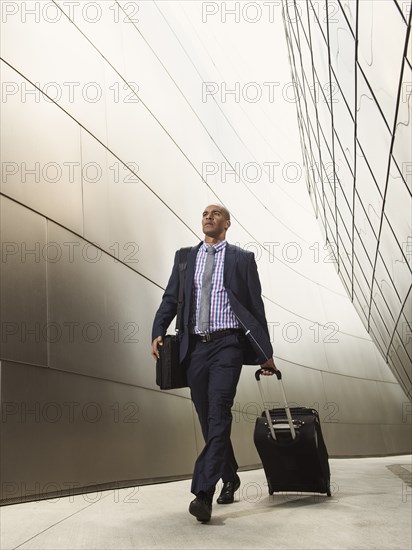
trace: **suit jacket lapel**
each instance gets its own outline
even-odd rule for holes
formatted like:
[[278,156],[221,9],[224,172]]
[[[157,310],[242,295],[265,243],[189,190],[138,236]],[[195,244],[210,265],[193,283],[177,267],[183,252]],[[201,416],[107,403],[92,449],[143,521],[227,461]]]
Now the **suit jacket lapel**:
[[198,250],[203,243],[204,242],[200,242],[199,244],[192,247],[188,254],[187,259],[186,277],[185,282],[185,290],[191,291],[194,276],[195,264]]
[[237,257],[237,248],[233,245],[227,243],[226,246],[225,256],[224,271],[224,285],[226,289],[230,286],[230,282],[233,274],[236,261]]
[[188,254],[187,260],[187,264],[185,278],[185,316],[184,318],[186,323],[188,322],[188,318],[190,311],[190,304],[192,295],[192,291],[194,276],[195,265],[197,253],[200,247],[203,243],[202,240],[199,244],[192,247]]

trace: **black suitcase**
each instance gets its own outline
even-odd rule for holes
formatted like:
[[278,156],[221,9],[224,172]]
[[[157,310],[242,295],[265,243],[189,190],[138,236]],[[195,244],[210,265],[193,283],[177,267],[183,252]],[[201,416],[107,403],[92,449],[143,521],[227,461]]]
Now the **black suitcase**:
[[[314,409],[302,407],[288,408],[280,371],[276,371],[276,375],[280,383],[285,408],[265,409],[261,417],[257,417],[254,433],[254,442],[262,462],[269,488],[269,494],[282,491],[327,493],[331,497],[330,484],[330,474],[327,450],[323,439],[318,412]],[[260,380],[261,368],[255,374],[264,404],[265,400]]]

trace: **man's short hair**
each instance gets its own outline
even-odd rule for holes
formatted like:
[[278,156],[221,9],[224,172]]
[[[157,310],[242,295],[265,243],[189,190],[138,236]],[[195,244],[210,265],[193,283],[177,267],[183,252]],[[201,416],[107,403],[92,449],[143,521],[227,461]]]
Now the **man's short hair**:
[[219,207],[223,214],[225,218],[225,219],[230,220],[230,214],[228,210],[222,205],[219,204],[215,206],[219,206]]

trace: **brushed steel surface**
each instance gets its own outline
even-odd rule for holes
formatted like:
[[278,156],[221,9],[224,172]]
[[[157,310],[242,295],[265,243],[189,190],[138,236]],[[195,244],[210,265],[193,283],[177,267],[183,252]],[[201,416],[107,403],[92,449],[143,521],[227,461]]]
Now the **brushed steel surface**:
[[[2,160],[3,176],[0,183],[2,192],[81,234],[83,229],[82,215],[81,164],[80,131],[79,125],[53,103],[33,99],[22,101],[19,93],[7,97],[2,106],[0,151]],[[1,66],[2,80],[13,82],[20,88],[28,83],[2,62]]]
[[2,383],[2,401],[8,409],[3,409],[1,460],[3,491],[24,493],[35,489],[36,485],[43,492],[102,483],[117,480],[159,478],[171,475],[190,475],[196,455],[191,400],[145,389],[54,370],[2,361],[1,369]]
[[0,237],[2,254],[0,265],[0,320],[1,326],[0,359],[7,359],[47,366],[47,294],[46,281],[47,271],[46,222],[44,218],[0,195]]

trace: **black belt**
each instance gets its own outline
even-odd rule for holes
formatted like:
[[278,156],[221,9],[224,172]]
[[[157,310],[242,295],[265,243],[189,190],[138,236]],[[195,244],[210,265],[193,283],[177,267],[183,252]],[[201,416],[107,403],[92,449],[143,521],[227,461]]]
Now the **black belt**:
[[243,333],[241,329],[237,329],[231,328],[233,329],[225,329],[219,330],[204,334],[197,334],[191,333],[190,336],[195,338],[197,340],[203,342],[207,342],[213,340],[232,334],[238,334]]

